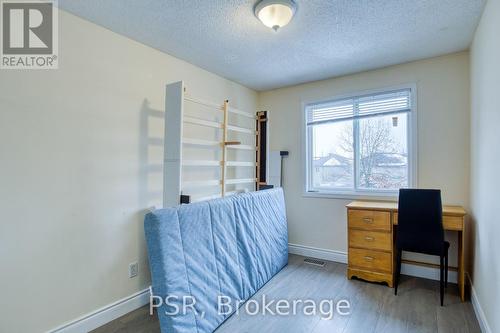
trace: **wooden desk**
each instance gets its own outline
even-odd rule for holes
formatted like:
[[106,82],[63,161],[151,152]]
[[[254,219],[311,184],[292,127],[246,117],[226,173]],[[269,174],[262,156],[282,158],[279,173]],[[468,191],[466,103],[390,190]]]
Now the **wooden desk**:
[[[348,278],[350,279],[355,276],[369,281],[380,282],[385,282],[393,288],[395,261],[394,236],[394,227],[398,222],[398,202],[366,201],[353,201],[346,206],[348,211]],[[465,209],[459,206],[443,206],[443,229],[458,232],[458,284],[461,300],[465,301],[464,241],[465,237],[465,221],[466,213]],[[425,265],[436,266],[432,264]]]

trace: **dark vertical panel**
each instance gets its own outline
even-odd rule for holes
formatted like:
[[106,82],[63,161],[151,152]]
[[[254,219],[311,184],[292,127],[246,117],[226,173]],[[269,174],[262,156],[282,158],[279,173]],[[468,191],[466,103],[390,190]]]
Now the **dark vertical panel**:
[[257,145],[256,160],[259,164],[257,167],[257,175],[258,183],[257,189],[261,185],[266,184],[266,180],[267,154],[267,111],[262,111],[257,113],[258,117],[256,121],[256,129],[258,133],[256,139]]

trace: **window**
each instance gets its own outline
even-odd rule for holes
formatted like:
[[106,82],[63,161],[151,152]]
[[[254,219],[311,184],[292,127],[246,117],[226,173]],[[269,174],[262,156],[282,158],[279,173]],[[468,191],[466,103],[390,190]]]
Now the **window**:
[[412,166],[414,161],[411,133],[413,109],[412,102],[413,87],[394,90],[309,104],[305,106],[306,132],[306,191],[310,193],[364,195],[395,195],[400,188],[412,187],[414,179]]

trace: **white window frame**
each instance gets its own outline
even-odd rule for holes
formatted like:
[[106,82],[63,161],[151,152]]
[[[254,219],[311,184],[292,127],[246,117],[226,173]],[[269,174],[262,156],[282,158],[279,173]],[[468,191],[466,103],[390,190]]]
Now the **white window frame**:
[[[311,180],[311,148],[312,140],[310,133],[307,129],[307,107],[311,105],[366,95],[377,94],[395,90],[410,89],[411,93],[411,110],[408,116],[407,126],[408,162],[408,187],[413,188],[418,187],[417,172],[418,159],[417,138],[417,128],[418,124],[417,117],[417,85],[413,83],[356,92],[331,97],[317,100],[303,101],[301,111],[302,150],[303,184],[303,196],[308,197],[350,199],[382,199],[389,200],[398,198],[398,190],[364,190],[340,189],[316,191],[311,191],[309,187]],[[355,174],[357,166],[353,165]],[[356,136],[353,140],[357,140]]]

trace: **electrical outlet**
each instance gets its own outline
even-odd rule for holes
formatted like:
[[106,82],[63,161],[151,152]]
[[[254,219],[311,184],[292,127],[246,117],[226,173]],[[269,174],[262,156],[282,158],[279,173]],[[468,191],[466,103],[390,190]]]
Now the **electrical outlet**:
[[138,262],[134,262],[129,264],[129,268],[128,272],[129,274],[129,278],[132,278],[137,276],[138,274]]

